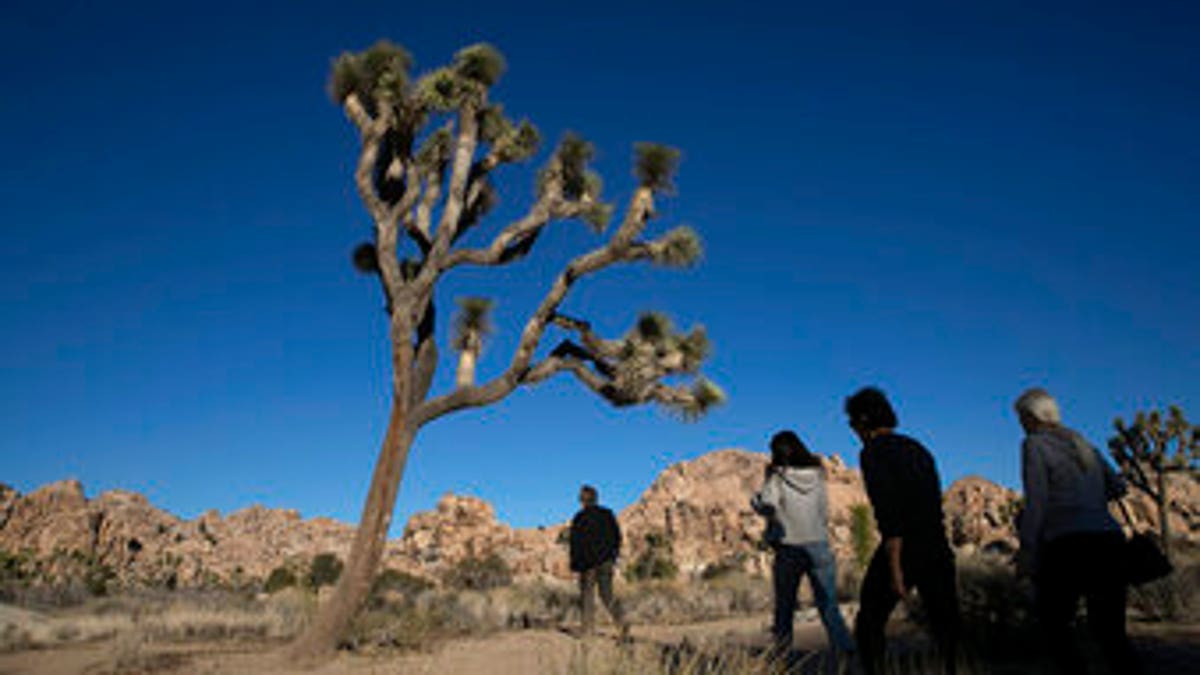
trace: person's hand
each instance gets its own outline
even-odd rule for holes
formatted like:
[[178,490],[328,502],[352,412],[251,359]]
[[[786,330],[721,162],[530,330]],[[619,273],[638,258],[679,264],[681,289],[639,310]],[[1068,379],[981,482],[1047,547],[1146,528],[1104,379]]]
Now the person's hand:
[[909,590],[905,584],[902,568],[896,567],[891,570],[891,585],[892,589],[902,600],[907,598],[909,594]]

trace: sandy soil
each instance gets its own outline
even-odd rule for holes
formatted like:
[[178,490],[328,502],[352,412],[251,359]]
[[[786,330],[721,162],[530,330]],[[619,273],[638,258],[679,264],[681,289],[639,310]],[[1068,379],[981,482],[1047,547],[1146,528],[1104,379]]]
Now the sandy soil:
[[[365,675],[382,673],[512,675],[582,672],[579,664],[601,662],[621,649],[609,634],[582,640],[560,631],[526,630],[444,642],[429,653],[364,655],[344,654],[310,672],[319,675]],[[276,644],[199,643],[178,645],[129,645],[116,641],[52,650],[0,654],[0,675],[103,675],[117,673],[177,673],[181,675],[281,675],[295,673],[295,669],[276,660]],[[652,650],[661,646],[688,643],[695,645],[713,644],[758,647],[766,644],[766,620],[763,616],[675,626],[637,626],[634,649]],[[1134,631],[1141,651],[1147,658],[1147,673],[1200,674],[1200,625],[1191,626],[1137,627]],[[802,650],[825,649],[826,641],[819,623],[813,621],[797,624],[797,647]],[[1001,668],[994,672],[1012,672]]]

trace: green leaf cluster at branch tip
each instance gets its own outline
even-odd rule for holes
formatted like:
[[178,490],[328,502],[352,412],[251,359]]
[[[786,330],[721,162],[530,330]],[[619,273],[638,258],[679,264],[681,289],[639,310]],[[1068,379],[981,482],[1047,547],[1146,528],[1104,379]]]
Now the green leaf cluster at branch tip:
[[642,186],[659,193],[670,194],[674,192],[673,180],[680,158],[679,150],[665,145],[644,142],[635,144],[635,175]]

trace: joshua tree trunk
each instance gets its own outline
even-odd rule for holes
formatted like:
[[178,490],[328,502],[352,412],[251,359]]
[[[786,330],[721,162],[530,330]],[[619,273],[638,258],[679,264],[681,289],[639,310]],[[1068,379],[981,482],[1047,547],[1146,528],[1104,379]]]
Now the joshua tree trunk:
[[393,402],[388,428],[373,474],[366,501],[349,557],[334,593],[329,601],[319,607],[316,617],[303,635],[291,647],[291,658],[301,661],[319,660],[335,650],[369,595],[385,546],[399,487],[415,432],[410,426],[407,391],[401,396],[399,391]]
[[1169,527],[1169,498],[1167,492],[1167,478],[1160,461],[1156,463],[1158,490],[1156,502],[1159,518],[1160,539],[1163,551],[1169,561],[1171,558],[1171,547]]

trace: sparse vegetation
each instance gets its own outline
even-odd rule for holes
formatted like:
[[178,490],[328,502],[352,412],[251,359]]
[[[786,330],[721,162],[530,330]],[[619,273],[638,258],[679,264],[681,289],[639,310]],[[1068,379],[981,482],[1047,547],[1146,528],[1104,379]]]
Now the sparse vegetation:
[[285,566],[281,566],[272,570],[264,583],[263,591],[271,595],[287,588],[297,587],[297,579],[295,573],[289,568]]
[[468,557],[460,561],[446,573],[443,581],[449,587],[454,589],[484,591],[510,585],[512,581],[512,571],[508,564],[496,552],[482,557]]
[[1200,426],[1190,424],[1179,407],[1171,405],[1165,415],[1157,411],[1137,412],[1132,425],[1127,426],[1121,417],[1113,421],[1116,434],[1107,442],[1113,457],[1125,477],[1133,487],[1147,495],[1155,505],[1159,527],[1159,539],[1165,553],[1170,559],[1173,545],[1170,530],[1168,482],[1170,475],[1176,474],[1200,481]]
[[673,557],[671,540],[664,534],[655,532],[650,532],[645,535],[643,551],[624,569],[624,575],[627,581],[633,582],[651,580],[670,580],[675,578],[679,572]]
[[343,570],[343,563],[337,556],[331,553],[321,553],[314,557],[310,566],[307,578],[307,583],[310,588],[317,589],[323,586],[330,586],[337,582]]
[[850,512],[851,520],[851,536],[855,563],[860,573],[865,570],[871,559],[876,543],[873,515],[870,506],[864,503],[858,503],[851,506]]

